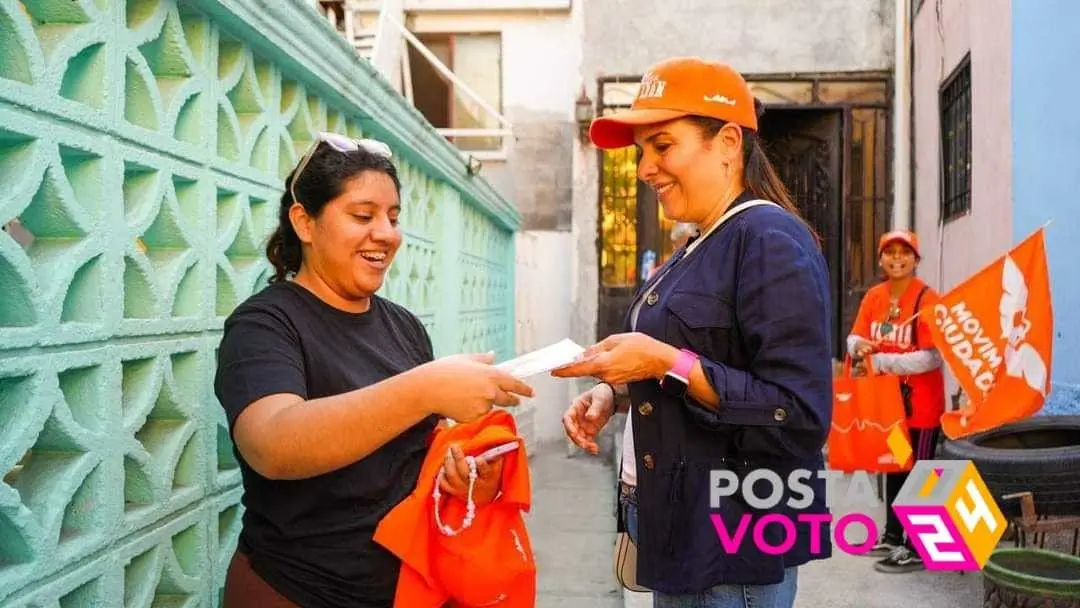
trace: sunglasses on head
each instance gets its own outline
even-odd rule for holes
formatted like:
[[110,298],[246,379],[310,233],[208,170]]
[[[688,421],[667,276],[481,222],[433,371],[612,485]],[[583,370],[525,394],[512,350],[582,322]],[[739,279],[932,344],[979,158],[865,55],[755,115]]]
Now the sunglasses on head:
[[343,153],[353,152],[362,149],[369,153],[389,159],[392,158],[392,152],[389,146],[383,142],[372,139],[355,139],[335,133],[320,132],[302,159],[297,168],[290,185],[290,193],[294,201],[298,200],[295,193],[295,186],[313,155],[320,145],[325,143],[338,152]]

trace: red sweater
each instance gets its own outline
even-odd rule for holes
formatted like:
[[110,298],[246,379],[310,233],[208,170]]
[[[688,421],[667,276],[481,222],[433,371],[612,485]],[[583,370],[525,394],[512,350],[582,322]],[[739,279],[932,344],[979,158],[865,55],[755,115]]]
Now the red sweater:
[[[886,281],[869,289],[862,301],[851,333],[857,335],[877,344],[877,352],[892,353],[909,353],[918,350],[934,348],[928,323],[933,322],[921,315],[913,321],[908,322],[916,313],[915,307],[919,294],[926,284],[918,278],[914,278],[899,299],[900,315],[895,319],[888,322],[890,305],[889,286]],[[927,429],[939,426],[941,417],[945,410],[945,392],[943,370],[938,368],[925,373],[909,376],[903,379],[912,389],[912,414],[908,421],[910,428]],[[918,305],[924,307],[938,299],[938,294],[928,287]],[[884,334],[883,329],[887,322],[900,329]]]

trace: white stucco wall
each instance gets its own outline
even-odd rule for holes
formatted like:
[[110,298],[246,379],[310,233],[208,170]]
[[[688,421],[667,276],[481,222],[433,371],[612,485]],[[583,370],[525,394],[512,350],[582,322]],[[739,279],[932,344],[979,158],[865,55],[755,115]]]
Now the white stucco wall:
[[[573,117],[573,102],[576,97],[574,74],[578,63],[579,45],[570,30],[568,11],[506,11],[478,10],[484,3],[470,3],[468,11],[410,11],[407,21],[409,30],[417,34],[432,33],[500,33],[502,41],[502,114],[518,127],[526,129],[541,116],[547,121],[571,121]],[[483,159],[483,174],[501,193],[522,206],[529,207],[534,199],[533,184],[527,182],[519,184],[519,171],[515,169],[515,151],[519,142],[510,139],[506,159]]]
[[[1012,213],[1010,97],[1011,61],[1010,0],[943,0],[939,19],[934,2],[926,1],[917,16],[914,27],[915,49],[913,76],[915,159],[916,230],[920,237],[924,254],[919,273],[937,289],[948,289],[975,272],[1005,250],[1012,243]],[[971,55],[972,141],[972,202],[970,214],[950,221],[942,227],[940,221],[940,141],[939,88],[970,51]]]
[[556,114],[567,120],[573,119],[573,102],[578,92],[575,76],[580,55],[579,42],[573,34],[568,11],[477,11],[473,12],[423,12],[409,13],[409,29],[415,33],[473,33],[500,32],[502,39],[502,87],[504,108]]
[[[515,271],[516,348],[519,353],[528,352],[552,344],[569,336],[569,299],[570,282],[567,275],[569,267],[570,233],[562,231],[527,231],[519,234],[516,241],[518,262]],[[543,374],[527,380],[536,393],[527,406],[527,417],[521,416],[531,427],[530,438],[536,442],[559,442],[564,436],[560,418],[571,400],[572,382]]]

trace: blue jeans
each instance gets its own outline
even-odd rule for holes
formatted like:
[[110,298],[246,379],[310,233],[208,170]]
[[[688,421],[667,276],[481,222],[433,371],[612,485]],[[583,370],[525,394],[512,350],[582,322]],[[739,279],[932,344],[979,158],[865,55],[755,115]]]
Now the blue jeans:
[[719,585],[702,593],[669,595],[654,592],[653,608],[791,608],[794,604],[797,588],[797,567],[786,569],[784,581],[770,585]]
[[[701,593],[685,594],[674,594],[653,593],[653,608],[792,608],[797,591],[797,568],[793,567],[786,570],[784,581],[770,585],[719,585]],[[620,497],[620,506],[626,530],[631,540],[637,544],[637,503],[630,497]]]
[[620,507],[622,510],[622,517],[626,531],[632,542],[636,545],[638,541],[637,528],[637,507],[636,500],[631,496],[620,496]]

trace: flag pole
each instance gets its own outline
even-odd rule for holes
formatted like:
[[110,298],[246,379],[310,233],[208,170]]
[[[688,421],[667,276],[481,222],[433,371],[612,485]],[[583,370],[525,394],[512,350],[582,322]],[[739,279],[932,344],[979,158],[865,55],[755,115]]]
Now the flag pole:
[[884,339],[895,334],[899,330],[905,327],[914,322],[921,313],[921,310],[902,322],[895,325],[890,329],[890,331],[882,336],[882,339]]

